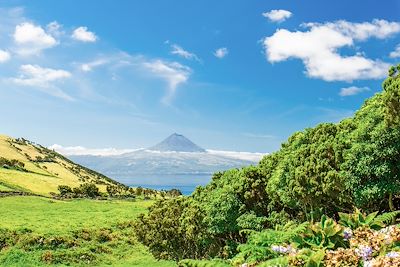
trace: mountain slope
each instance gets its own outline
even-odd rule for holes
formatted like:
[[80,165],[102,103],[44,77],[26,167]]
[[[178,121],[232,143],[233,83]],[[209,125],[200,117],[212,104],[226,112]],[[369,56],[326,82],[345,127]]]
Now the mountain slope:
[[58,185],[67,185],[74,187],[78,186],[83,183],[91,182],[96,184],[103,192],[108,184],[123,186],[123,185],[101,174],[76,164],[63,156],[53,151],[24,139],[14,139],[8,136],[0,135],[0,191],[17,191],[28,192],[43,195],[50,195],[51,192],[57,192]]
[[149,149],[149,150],[156,151],[167,151],[186,152],[207,152],[202,148],[195,144],[184,136],[180,134],[174,133],[158,144],[150,148]]

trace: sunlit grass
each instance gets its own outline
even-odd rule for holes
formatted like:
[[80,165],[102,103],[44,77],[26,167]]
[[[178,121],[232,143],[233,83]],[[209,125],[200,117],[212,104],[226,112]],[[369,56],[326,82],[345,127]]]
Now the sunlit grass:
[[[134,201],[107,201],[85,200],[60,201],[38,197],[6,197],[0,199],[0,228],[21,231],[33,231],[28,236],[60,237],[73,238],[73,233],[84,230],[93,231],[100,231],[104,229],[109,229],[113,236],[119,236],[113,241],[102,243],[96,241],[80,242],[78,247],[73,249],[56,248],[50,252],[56,256],[60,253],[74,253],[74,249],[78,252],[92,251],[98,248],[107,249],[108,253],[98,253],[95,265],[100,266],[175,266],[175,262],[165,261],[156,261],[144,246],[134,240],[134,235],[129,225],[139,214],[145,212],[152,202],[140,200]],[[28,249],[18,244],[12,247],[7,247],[0,252],[0,266],[50,266],[41,260],[46,250],[33,246]],[[70,263],[74,266],[86,265],[86,262]]]

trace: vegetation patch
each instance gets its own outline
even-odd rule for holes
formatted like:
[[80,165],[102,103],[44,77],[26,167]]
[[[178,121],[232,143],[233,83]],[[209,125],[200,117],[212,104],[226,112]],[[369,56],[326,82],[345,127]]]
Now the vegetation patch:
[[[400,253],[396,216],[400,207],[400,66],[389,69],[389,76],[383,83],[383,92],[377,94],[367,101],[355,115],[338,123],[325,123],[293,134],[282,146],[280,150],[264,157],[258,165],[216,173],[208,185],[199,188],[189,197],[159,201],[149,209],[149,213],[139,217],[134,225],[139,240],[158,258],[180,261],[185,259],[202,260],[217,258],[228,260],[234,265],[261,266],[383,266],[397,265]],[[187,261],[191,264],[197,261]]]
[[[145,212],[151,201],[138,200],[132,201],[115,200],[111,201],[101,201],[85,199],[81,200],[60,201],[37,197],[8,197],[0,199],[0,215],[2,219],[0,223],[0,266],[96,266],[157,266],[162,267],[177,266],[174,262],[155,260],[151,255],[136,239],[132,224],[139,213]],[[13,205],[13,210],[9,209],[10,205]]]

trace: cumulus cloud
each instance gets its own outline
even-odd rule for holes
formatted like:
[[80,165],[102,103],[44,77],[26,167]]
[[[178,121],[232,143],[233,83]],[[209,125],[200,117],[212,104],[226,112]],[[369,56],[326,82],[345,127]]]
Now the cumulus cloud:
[[344,56],[338,53],[340,48],[354,46],[355,41],[364,41],[372,37],[380,39],[384,39],[400,32],[400,23],[381,20],[373,20],[372,22],[354,23],[343,21],[331,22],[322,24],[314,23],[310,23],[303,25],[309,30],[292,32],[285,29],[278,29],[272,36],[264,38],[263,43],[267,58],[271,63],[284,61],[294,57],[302,60],[306,68],[306,72],[309,77],[322,79],[326,81],[350,81],[358,79],[377,79],[385,77],[390,64],[377,60],[369,59],[359,53],[349,56]]
[[226,47],[222,47],[217,49],[216,49],[214,53],[213,53],[215,57],[222,59],[223,58],[228,55],[229,52],[227,48]]
[[88,28],[83,26],[77,28],[73,31],[72,38],[79,41],[86,42],[96,42],[98,38],[95,34],[94,32],[88,31]]
[[37,65],[32,65],[28,64],[20,66],[20,76],[17,78],[12,78],[11,81],[18,85],[34,87],[43,91],[51,95],[59,97],[68,100],[72,100],[72,97],[64,93],[62,90],[55,86],[56,81],[57,82],[71,77],[71,73],[67,71],[59,69],[43,68]]
[[197,55],[188,51],[184,49],[180,46],[176,44],[172,44],[174,45],[171,45],[171,54],[176,55],[177,55],[186,59],[200,61],[200,60]]
[[31,55],[40,53],[42,50],[56,46],[58,43],[56,39],[51,35],[49,34],[41,27],[32,23],[26,22],[20,24],[16,26],[15,31],[13,35],[14,40],[18,47],[17,49],[17,53],[23,55]]
[[167,95],[163,98],[162,103],[169,104],[172,97],[173,97],[178,86],[186,82],[189,78],[192,72],[190,68],[181,64],[177,62],[169,62],[158,59],[159,60],[149,61],[143,62],[143,67],[158,77],[166,81],[168,85],[168,91]]
[[132,152],[137,150],[133,149],[127,149],[105,148],[88,148],[81,146],[75,146],[65,147],[61,145],[55,144],[47,148],[54,150],[59,153],[67,156],[76,155],[82,155],[103,156],[112,156],[123,155],[121,154]]
[[10,53],[8,51],[2,50],[0,48],[0,63],[3,63],[9,60],[11,57]]
[[400,44],[396,46],[395,50],[391,52],[389,56],[392,58],[400,58]]
[[272,22],[277,22],[279,23],[284,21],[292,16],[292,13],[289,11],[280,9],[278,10],[272,10],[268,12],[262,13],[263,16],[267,18]]
[[339,95],[343,97],[351,96],[359,94],[363,92],[370,91],[370,88],[368,87],[362,87],[350,86],[352,87],[341,88]]

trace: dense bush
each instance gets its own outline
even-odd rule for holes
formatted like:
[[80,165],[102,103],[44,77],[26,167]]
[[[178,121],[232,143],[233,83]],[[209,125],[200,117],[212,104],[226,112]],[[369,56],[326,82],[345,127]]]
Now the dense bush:
[[[238,247],[242,257],[257,261],[271,259],[275,265],[289,262],[289,258],[274,259],[275,252],[266,248],[257,236],[273,240],[282,234],[279,229],[288,223],[297,225],[309,221],[311,226],[295,240],[288,240],[301,249],[296,258],[299,264],[316,264],[324,260],[326,249],[347,248],[342,239],[344,229],[335,222],[340,213],[350,213],[356,208],[366,212],[378,211],[383,212],[400,210],[400,80],[399,68],[392,68],[389,77],[383,82],[383,92],[377,94],[366,102],[353,117],[336,124],[324,123],[294,134],[283,144],[280,150],[264,157],[258,165],[216,173],[207,186],[198,188],[191,196],[182,198],[177,202],[166,201],[157,203],[147,215],[141,217],[136,224],[139,240],[149,247],[157,257],[178,259],[189,258],[197,259],[217,256],[227,258],[235,256]],[[363,219],[363,223],[370,227],[366,221],[373,224],[375,214]],[[188,230],[198,233],[202,238],[187,237]],[[250,251],[248,245],[254,249],[254,254],[245,256]],[[329,254],[331,258],[338,255]]]
[[63,197],[64,198],[95,198],[101,196],[99,189],[95,184],[91,183],[83,183],[85,184],[82,184],[78,187],[72,188],[66,185],[60,185],[58,186],[59,196]]
[[185,258],[201,258],[207,256],[216,256],[218,251],[214,249],[217,240],[212,240],[209,234],[205,231],[206,229],[202,224],[202,213],[197,206],[182,198],[174,198],[156,202],[150,209],[149,215],[140,215],[134,226],[136,231],[136,235],[144,244],[148,246],[151,252],[159,258],[166,259],[172,259],[177,260]]

